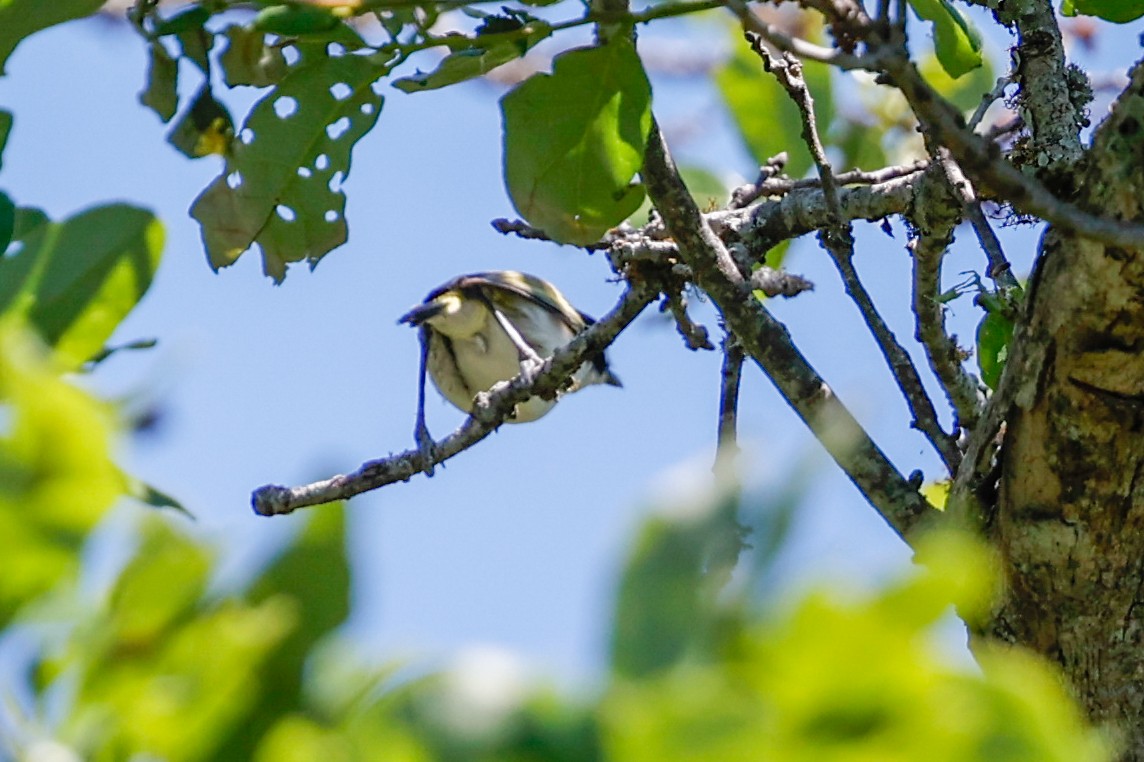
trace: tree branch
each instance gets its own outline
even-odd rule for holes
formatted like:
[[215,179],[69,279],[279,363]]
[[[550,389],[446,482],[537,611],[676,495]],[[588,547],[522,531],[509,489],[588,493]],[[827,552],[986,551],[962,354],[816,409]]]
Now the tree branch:
[[788,332],[752,294],[750,285],[735,265],[729,253],[698,210],[671,159],[658,127],[653,122],[642,176],[671,236],[677,241],[681,259],[690,266],[698,285],[708,294],[719,309],[727,327],[741,343],[745,352],[760,366],[856,486],[895,531],[905,538],[921,517],[930,510],[928,503],[900,474],[792,343]]
[[1096,216],[1056,197],[1038,180],[1024,174],[1002,158],[998,146],[987,142],[964,127],[961,115],[926,83],[910,60],[900,55],[882,56],[884,70],[903,94],[931,140],[946,146],[968,176],[1022,213],[1038,217],[1054,225],[1101,243],[1130,248],[1138,245],[1144,238],[1144,225]]
[[1036,157],[1038,173],[1068,171],[1082,156],[1083,151],[1080,139],[1081,128],[1087,124],[1070,91],[1070,83],[1087,86],[1079,72],[1072,72],[1066,63],[1063,43],[1052,2],[1048,0],[1026,0],[1008,5],[1018,9],[1013,19],[1019,36],[1016,48],[1014,78],[1020,85],[1019,111],[1033,139],[1025,152]]
[[858,309],[875,340],[907,404],[913,419],[911,426],[923,433],[942,459],[949,473],[955,473],[961,457],[953,438],[942,429],[931,399],[926,391],[912,359],[887,325],[861,281],[853,264],[853,237],[849,221],[843,221],[837,185],[818,132],[813,107],[813,99],[802,75],[799,61],[788,53],[781,59],[772,56],[759,43],[757,37],[749,38],[751,45],[797,106],[803,125],[802,136],[811,153],[819,174],[831,224],[820,230],[819,239],[839,270],[847,293]]
[[915,337],[924,348],[931,368],[941,384],[955,413],[955,428],[974,429],[978,420],[980,404],[976,381],[964,368],[965,355],[955,339],[947,333],[945,326],[945,306],[941,298],[941,273],[943,260],[961,216],[962,207],[953,195],[944,175],[936,165],[920,184],[918,201],[909,217],[914,234],[910,244],[913,266],[912,310],[915,317]]
[[266,516],[286,514],[300,508],[346,498],[399,481],[407,481],[415,475],[473,446],[498,428],[517,405],[532,396],[556,395],[589,356],[602,352],[635,317],[655,298],[657,291],[646,284],[632,283],[619,302],[610,312],[556,352],[541,365],[530,383],[518,376],[478,395],[474,401],[474,410],[459,428],[434,445],[434,454],[429,463],[417,448],[381,459],[366,462],[356,472],[293,488],[268,484],[255,490],[251,498],[255,514]]

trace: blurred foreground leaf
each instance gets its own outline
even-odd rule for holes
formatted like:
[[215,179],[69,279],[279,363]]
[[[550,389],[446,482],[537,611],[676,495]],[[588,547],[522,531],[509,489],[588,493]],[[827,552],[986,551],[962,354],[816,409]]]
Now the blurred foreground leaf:
[[7,625],[17,610],[65,580],[73,578],[79,567],[79,552],[87,536],[123,489],[120,473],[111,459],[109,440],[112,430],[109,412],[83,392],[59,378],[38,340],[11,317],[0,321],[0,420],[5,424],[0,430],[0,555],[5,573],[0,574],[0,626]]
[[77,368],[99,353],[115,328],[148,290],[161,256],[164,235],[162,226],[149,211],[121,203],[94,208],[56,224],[34,211],[18,210],[16,237],[19,247],[15,253],[0,260],[0,314],[21,315],[55,351],[57,359],[67,368]]
[[63,22],[92,14],[102,6],[104,0],[54,0],[47,2],[40,0],[4,0],[0,5],[0,77],[5,73],[4,68],[8,58],[19,43],[25,38],[39,31]]

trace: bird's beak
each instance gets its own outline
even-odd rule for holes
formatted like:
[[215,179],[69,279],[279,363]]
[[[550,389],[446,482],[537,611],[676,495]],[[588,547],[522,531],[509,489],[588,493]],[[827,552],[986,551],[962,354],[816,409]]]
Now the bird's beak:
[[415,327],[419,326],[446,310],[446,305],[440,301],[434,300],[434,301],[423,303],[416,306],[399,318],[398,324],[408,324]]

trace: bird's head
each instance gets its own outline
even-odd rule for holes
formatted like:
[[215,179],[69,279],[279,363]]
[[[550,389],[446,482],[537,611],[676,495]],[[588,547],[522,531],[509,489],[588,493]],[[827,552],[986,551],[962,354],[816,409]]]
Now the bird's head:
[[399,323],[405,323],[415,327],[427,324],[435,330],[451,338],[469,338],[485,328],[490,313],[486,304],[479,298],[467,295],[461,289],[451,289],[434,295],[423,303],[413,308],[399,319]]

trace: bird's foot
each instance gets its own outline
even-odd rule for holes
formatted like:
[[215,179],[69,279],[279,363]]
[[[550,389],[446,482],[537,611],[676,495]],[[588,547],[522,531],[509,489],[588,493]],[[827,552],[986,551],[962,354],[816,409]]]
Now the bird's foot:
[[432,477],[434,474],[434,466],[438,453],[438,449],[427,427],[423,423],[418,425],[415,431],[415,441],[423,462],[423,470],[427,477]]

